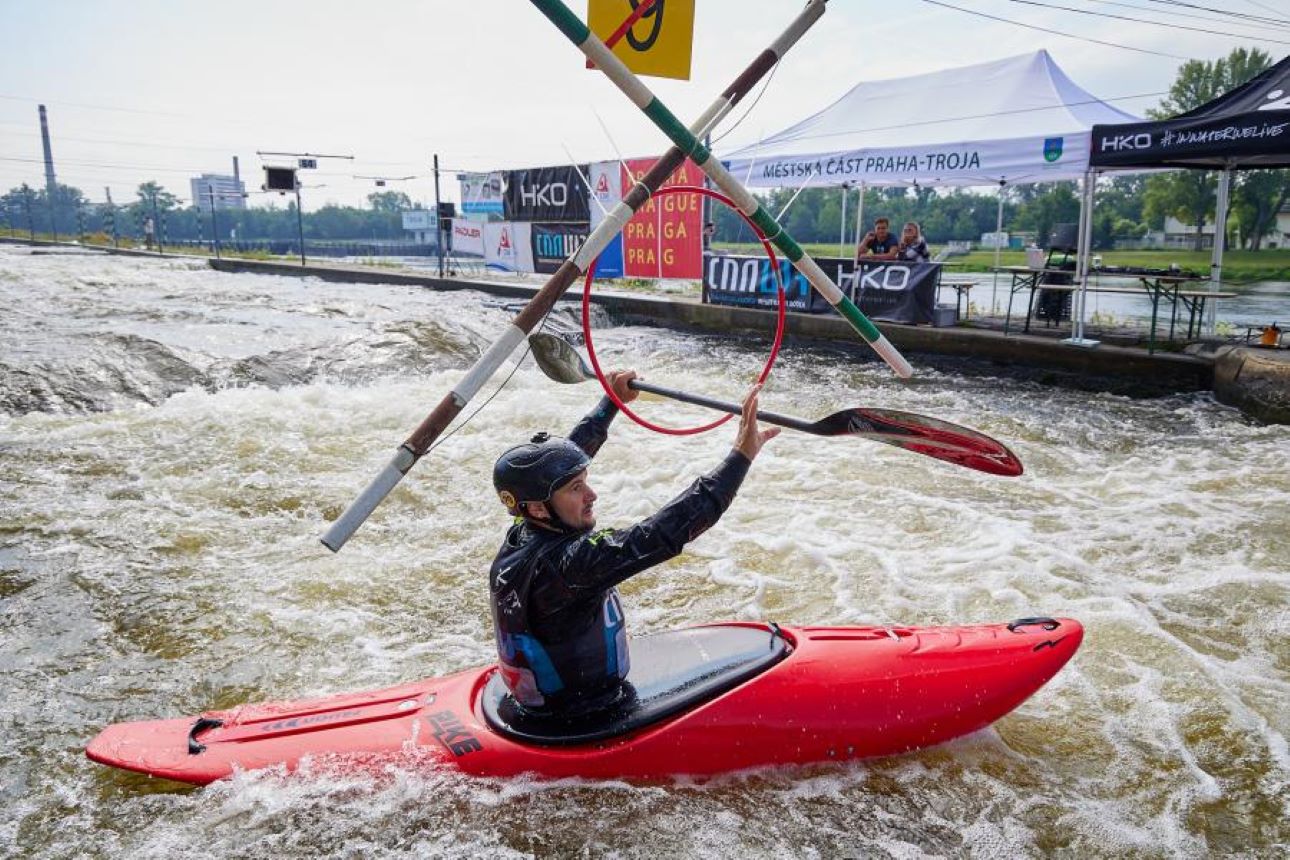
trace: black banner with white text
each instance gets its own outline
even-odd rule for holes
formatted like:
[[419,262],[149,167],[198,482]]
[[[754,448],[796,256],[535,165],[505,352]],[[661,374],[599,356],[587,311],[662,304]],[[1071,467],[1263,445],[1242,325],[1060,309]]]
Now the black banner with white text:
[[[941,266],[927,263],[874,262],[857,265],[853,260],[841,258],[815,258],[818,264],[865,314],[873,319],[912,324],[932,323]],[[703,288],[704,302],[772,309],[777,306],[776,281],[767,257],[712,254],[704,254]],[[792,311],[816,313],[832,312],[831,306],[787,260],[780,259],[780,272],[785,288],[787,308]]]
[[535,224],[531,228],[531,245],[535,272],[545,274],[553,274],[566,259],[574,254],[588,240],[590,229],[588,224]]
[[588,167],[584,165],[577,168],[571,165],[515,170],[506,172],[506,186],[503,199],[504,220],[530,222],[586,222],[590,221],[589,194],[578,171],[586,175]]

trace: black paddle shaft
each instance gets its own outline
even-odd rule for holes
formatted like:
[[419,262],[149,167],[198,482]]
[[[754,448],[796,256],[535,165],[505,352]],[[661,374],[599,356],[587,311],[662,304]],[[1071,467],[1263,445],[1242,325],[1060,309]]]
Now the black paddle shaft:
[[[691,393],[652,384],[636,379],[628,381],[629,388],[658,394],[672,399],[738,415],[742,413],[742,407],[738,404],[719,400]],[[808,422],[797,418],[759,410],[757,414],[758,420],[771,424],[818,435],[834,435],[831,433],[821,433],[821,428],[816,425],[824,422]]]

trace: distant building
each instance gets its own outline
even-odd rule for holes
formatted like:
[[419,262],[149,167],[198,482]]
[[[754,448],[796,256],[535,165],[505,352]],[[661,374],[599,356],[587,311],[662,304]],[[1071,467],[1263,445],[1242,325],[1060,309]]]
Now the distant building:
[[1283,248],[1290,247],[1290,203],[1279,209],[1272,232],[1264,240],[1264,246],[1270,248]]
[[190,184],[193,200],[201,211],[210,213],[213,203],[219,209],[246,209],[244,184],[238,177],[214,174],[203,174],[199,177],[190,178]]
[[[1168,249],[1189,250],[1195,248],[1196,236],[1196,226],[1185,224],[1172,216],[1166,216],[1163,230],[1150,230],[1143,239],[1116,239],[1115,248],[1150,249]],[[1207,250],[1213,248],[1214,236],[1214,224],[1208,223],[1203,226],[1201,232],[1201,248]]]
[[435,212],[426,210],[406,210],[402,213],[402,226],[404,230],[411,234],[410,239],[415,243],[437,245],[438,218]]

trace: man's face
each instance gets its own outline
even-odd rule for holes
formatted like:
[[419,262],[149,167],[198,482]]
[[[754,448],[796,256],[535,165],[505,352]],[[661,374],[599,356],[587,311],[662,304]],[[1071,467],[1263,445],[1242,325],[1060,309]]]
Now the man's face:
[[875,235],[877,239],[882,240],[887,237],[889,229],[888,223],[884,222],[875,222]]
[[587,482],[587,470],[583,470],[553,494],[549,502],[551,508],[563,523],[575,530],[591,530],[595,525],[594,504],[598,497]]

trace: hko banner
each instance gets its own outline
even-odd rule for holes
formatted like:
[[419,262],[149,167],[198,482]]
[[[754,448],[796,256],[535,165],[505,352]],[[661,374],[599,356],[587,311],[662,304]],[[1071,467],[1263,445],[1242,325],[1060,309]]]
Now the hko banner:
[[[700,194],[689,193],[650,198],[636,213],[623,230],[624,273],[626,277],[696,279],[702,277],[703,266],[702,243],[702,198]],[[678,186],[697,186],[702,184],[703,175],[697,165],[688,159],[663,184],[663,188]],[[626,162],[626,171],[621,180],[622,188],[629,188],[653,166],[655,159],[633,159]]]
[[484,255],[486,263],[489,267],[498,268],[508,271],[532,273],[534,269],[531,241],[531,224],[521,222],[490,222],[483,225]]
[[469,254],[481,257],[485,256],[484,225],[478,222],[453,219],[452,224],[451,246],[454,252]]
[[585,223],[589,221],[589,195],[578,172],[586,173],[586,166],[563,165],[507,171],[503,201],[506,221],[574,223]]
[[[605,218],[605,214],[622,200],[622,169],[618,162],[595,162],[590,165],[588,179],[591,185],[590,225],[592,230],[596,229]],[[620,232],[609,243],[599,255],[596,276],[600,278],[621,278],[624,274],[623,249],[623,238]]]
[[[631,70],[641,75],[689,80],[693,45],[695,0],[657,0],[612,47],[613,53]],[[589,0],[587,26],[603,40],[609,40],[644,0]]]

